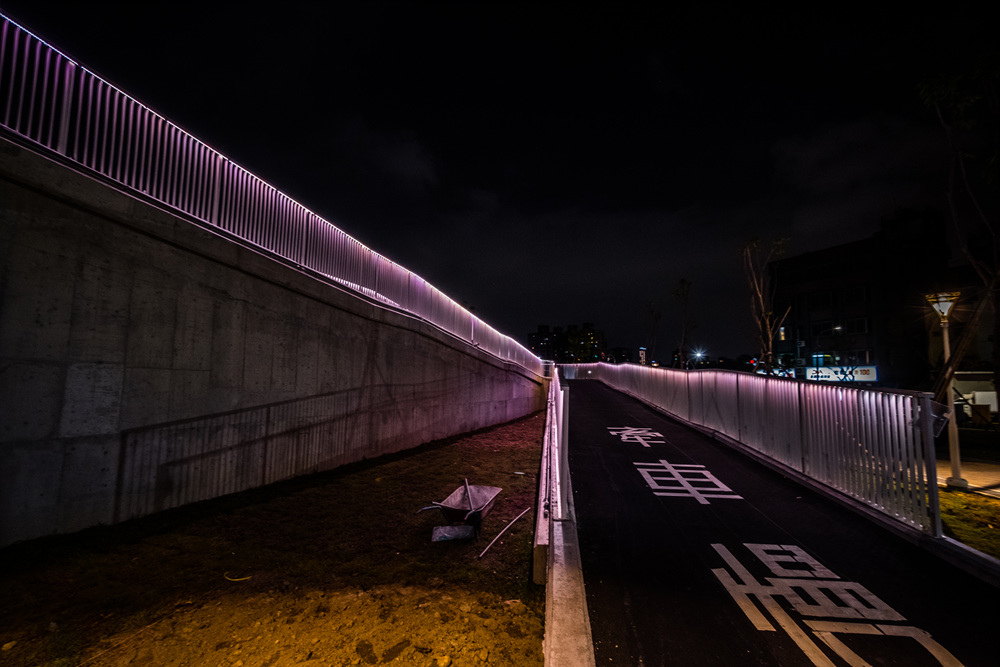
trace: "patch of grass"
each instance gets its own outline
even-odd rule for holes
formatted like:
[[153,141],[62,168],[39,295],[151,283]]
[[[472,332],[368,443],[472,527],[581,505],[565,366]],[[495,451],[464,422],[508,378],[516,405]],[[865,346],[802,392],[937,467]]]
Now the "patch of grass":
[[978,551],[1000,559],[1000,500],[972,493],[941,489],[939,493],[943,530],[945,534]]

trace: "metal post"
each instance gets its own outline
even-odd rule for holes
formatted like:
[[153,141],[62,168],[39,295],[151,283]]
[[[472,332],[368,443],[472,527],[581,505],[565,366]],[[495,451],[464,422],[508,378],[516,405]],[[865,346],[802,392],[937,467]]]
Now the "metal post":
[[798,419],[799,451],[800,471],[804,474],[808,475],[811,473],[810,469],[809,458],[810,450],[807,438],[806,406],[806,400],[804,396],[804,389],[806,385],[802,383],[796,383],[796,388],[798,408]]
[[924,470],[926,477],[924,481],[926,485],[928,506],[927,508],[929,524],[927,528],[933,537],[938,538],[942,536],[942,526],[940,512],[940,502],[937,483],[936,458],[934,445],[933,420],[931,409],[931,395],[924,395],[919,402],[921,418],[920,423],[920,436],[922,441],[924,457]]
[[[961,475],[960,451],[954,400],[953,375],[947,379],[947,406],[950,416],[948,427],[949,455],[951,468],[951,476],[947,478],[946,482],[949,487],[964,489],[968,489],[968,482]],[[944,356],[943,361],[946,368],[950,355],[949,324],[948,319],[946,318],[941,321],[943,340]]]
[[61,60],[63,67],[63,103],[60,113],[59,126],[56,143],[56,151],[62,155],[68,155],[68,141],[73,103],[73,89],[75,64],[66,60]]
[[[569,387],[561,387],[561,395],[558,399],[561,401],[560,450],[560,461],[556,464],[560,466],[561,474],[561,478],[567,481],[569,477],[568,448],[568,435],[569,417],[568,413],[569,397]],[[560,519],[568,517],[569,498],[567,496],[568,483],[564,481],[559,490],[560,494],[560,506],[561,514]]]

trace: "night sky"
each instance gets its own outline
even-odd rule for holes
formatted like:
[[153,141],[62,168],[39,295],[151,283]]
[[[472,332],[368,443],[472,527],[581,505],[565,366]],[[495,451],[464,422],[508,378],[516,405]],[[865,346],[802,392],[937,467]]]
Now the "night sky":
[[881,218],[905,207],[943,209],[948,164],[943,133],[916,93],[919,80],[963,61],[968,50],[992,36],[983,10],[959,3],[903,11],[824,4],[779,11],[741,4],[517,3],[273,3],[271,12],[248,10],[254,3],[0,0],[5,13],[86,66],[376,250],[420,275],[499,330],[521,341],[538,326],[593,322],[614,346],[644,345],[644,317],[650,301],[662,311],[659,352],[665,357],[680,331],[674,291],[680,279],[691,280],[692,342],[714,356],[754,353],[748,298],[737,249],[749,238],[789,237],[791,255],[864,238],[876,231]]

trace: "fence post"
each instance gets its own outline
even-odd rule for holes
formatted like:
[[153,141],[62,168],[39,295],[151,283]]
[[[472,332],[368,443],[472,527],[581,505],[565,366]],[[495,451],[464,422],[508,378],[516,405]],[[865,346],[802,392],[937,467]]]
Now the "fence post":
[[925,463],[924,467],[925,481],[927,485],[928,505],[930,528],[933,537],[938,538],[942,537],[942,529],[936,467],[936,456],[933,431],[933,416],[931,410],[931,394],[925,394],[920,397],[920,417],[919,425],[920,433],[923,444]]
[[808,474],[808,460],[809,444],[807,438],[805,399],[803,393],[803,389],[806,385],[798,383],[796,388],[798,407],[799,447],[800,469],[802,473]]
[[[560,431],[560,460],[557,464],[561,469],[560,479],[569,478],[568,448],[568,435],[569,417],[568,413],[569,387],[562,387],[558,399],[560,402],[560,414],[561,418]],[[559,519],[566,518],[569,500],[566,489],[570,486],[564,482],[559,490],[560,492],[560,514]]]
[[737,442],[743,442],[743,428],[742,405],[740,391],[740,386],[741,374],[736,374],[735,393],[736,402],[737,424],[736,428],[737,432]]
[[70,124],[70,117],[72,109],[72,100],[74,84],[74,74],[75,64],[67,59],[63,60],[64,70],[63,100],[57,137],[56,148],[57,152],[63,155],[68,155],[68,140]]

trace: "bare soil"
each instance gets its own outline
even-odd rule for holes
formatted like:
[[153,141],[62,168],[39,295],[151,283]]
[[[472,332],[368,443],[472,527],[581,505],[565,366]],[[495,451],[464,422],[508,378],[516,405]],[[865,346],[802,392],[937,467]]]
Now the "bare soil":
[[[515,422],[380,459],[111,526],[14,545],[0,551],[0,664],[11,666],[127,665],[251,667],[269,665],[541,665],[545,588],[531,584],[532,540],[544,415],[539,413]],[[445,523],[439,510],[415,513],[460,487],[466,477],[470,483],[504,488],[476,540],[431,542],[432,528]],[[490,541],[524,509],[531,508],[480,558]]]

